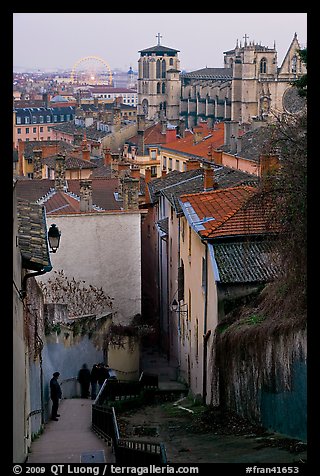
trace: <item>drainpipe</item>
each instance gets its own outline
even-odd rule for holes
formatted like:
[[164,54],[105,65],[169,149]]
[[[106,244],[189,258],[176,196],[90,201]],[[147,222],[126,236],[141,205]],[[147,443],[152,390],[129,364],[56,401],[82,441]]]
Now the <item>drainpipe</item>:
[[51,265],[46,267],[42,270],[37,272],[31,273],[26,273],[23,278],[20,293],[22,299],[24,299],[26,296],[26,283],[27,279],[44,274],[52,269],[52,267]]
[[207,331],[207,325],[208,303],[208,259],[207,261],[208,255],[208,251],[207,244],[205,243],[205,261],[206,265],[205,270],[205,292],[204,315],[204,324],[203,347],[203,387],[202,391],[203,397],[203,403],[206,404],[207,386],[207,346],[208,340],[211,334],[211,330]]

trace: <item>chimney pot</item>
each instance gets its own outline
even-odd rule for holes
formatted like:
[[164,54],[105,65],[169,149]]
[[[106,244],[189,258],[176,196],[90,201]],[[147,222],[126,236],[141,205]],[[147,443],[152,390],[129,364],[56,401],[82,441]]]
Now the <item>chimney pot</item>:
[[93,203],[92,202],[92,180],[80,180],[80,211],[84,212],[88,212],[92,210]]

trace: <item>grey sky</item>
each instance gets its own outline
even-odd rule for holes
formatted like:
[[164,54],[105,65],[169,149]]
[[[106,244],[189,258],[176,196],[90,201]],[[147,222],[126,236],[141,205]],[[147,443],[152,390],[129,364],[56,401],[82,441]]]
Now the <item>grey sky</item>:
[[13,13],[13,65],[18,67],[46,69],[62,68],[71,69],[77,61],[86,56],[98,56],[105,60],[112,69],[118,68],[126,70],[131,66],[136,70],[140,50],[156,45],[158,32],[162,35],[161,44],[165,46],[179,50],[180,66],[182,70],[195,70],[205,67],[223,67],[223,52],[234,48],[237,40],[242,41],[245,34],[253,41],[272,48],[275,40],[278,53],[278,65],[281,64],[296,31],[300,45],[307,45],[307,13]]

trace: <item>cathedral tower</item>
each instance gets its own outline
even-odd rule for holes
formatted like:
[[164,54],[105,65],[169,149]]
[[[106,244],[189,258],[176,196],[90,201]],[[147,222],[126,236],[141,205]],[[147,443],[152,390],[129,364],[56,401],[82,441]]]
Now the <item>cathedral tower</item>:
[[161,34],[157,33],[158,43],[156,46],[139,51],[140,57],[138,64],[138,114],[144,114],[147,120],[158,120],[163,116],[173,124],[178,124],[179,120],[180,88],[181,89],[179,72],[180,74],[180,61],[178,57],[179,50],[177,50],[160,45]]

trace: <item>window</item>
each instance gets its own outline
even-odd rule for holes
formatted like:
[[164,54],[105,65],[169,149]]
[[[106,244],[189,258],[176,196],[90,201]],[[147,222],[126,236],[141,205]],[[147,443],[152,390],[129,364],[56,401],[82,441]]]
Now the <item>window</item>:
[[40,123],[44,123],[44,116],[39,116],[39,121]]
[[40,126],[40,132],[43,132],[43,128],[44,127]]
[[30,124],[30,118],[29,117],[25,117],[25,124]]
[[166,77],[166,62],[163,58],[162,62],[162,66],[161,77],[164,78]]
[[21,128],[18,128],[17,130],[17,134],[21,134]]
[[155,166],[151,166],[151,177],[156,177],[157,175],[157,167]]
[[60,121],[63,122],[64,120],[64,115],[60,115]]
[[29,165],[32,164],[32,159],[28,158],[30,159],[27,159],[27,162]]
[[53,122],[57,122],[58,118],[57,115],[54,115],[53,118]]
[[184,244],[185,232],[185,221],[183,218],[181,221],[181,235],[182,241]]
[[262,58],[260,62],[260,73],[266,73],[267,71],[267,63],[266,58]]
[[175,168],[178,172],[180,168],[180,164],[179,166],[180,163],[179,160],[176,160],[175,163]]
[[32,116],[32,121],[33,123],[37,123],[37,117],[36,116]]
[[30,131],[28,127],[25,129],[26,134],[29,134]]
[[46,122],[49,123],[51,122],[51,119],[50,115],[47,115],[46,118]]
[[70,114],[67,114],[66,117],[66,121],[70,121]]
[[21,117],[19,116],[16,117],[16,122],[17,124],[21,124]]
[[157,150],[153,149],[151,151],[151,160],[156,160],[156,151]]
[[172,158],[169,158],[169,166],[168,170],[171,171],[172,171]]
[[156,78],[160,78],[161,77],[160,72],[160,59],[158,59],[156,63]]
[[160,84],[158,81],[157,86],[157,94],[160,94]]
[[33,127],[33,133],[36,133],[37,130],[36,127]]
[[166,170],[167,166],[167,157],[164,156],[163,159],[163,166]]
[[170,58],[169,63],[171,67],[173,64],[173,58]]

